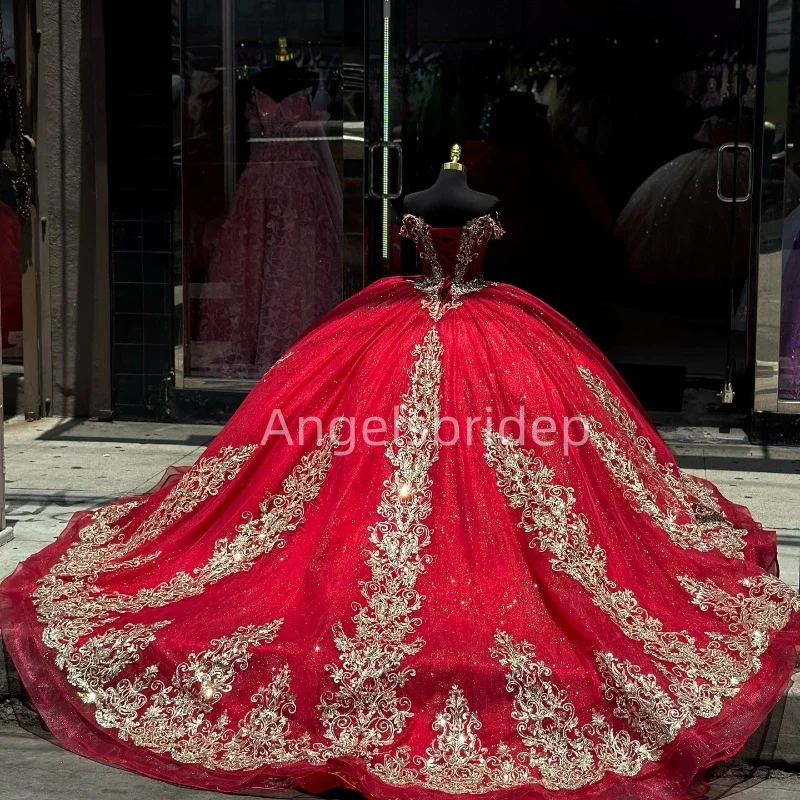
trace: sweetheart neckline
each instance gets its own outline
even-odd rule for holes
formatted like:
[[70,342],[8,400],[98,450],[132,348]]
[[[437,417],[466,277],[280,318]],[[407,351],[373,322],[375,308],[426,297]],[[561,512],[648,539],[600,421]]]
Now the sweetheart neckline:
[[413,218],[418,220],[431,230],[461,230],[475,223],[485,219],[493,219],[492,213],[489,213],[475,217],[467,221],[464,225],[458,226],[434,226],[429,223],[422,217],[415,214],[407,213],[403,215],[403,222],[408,218]]

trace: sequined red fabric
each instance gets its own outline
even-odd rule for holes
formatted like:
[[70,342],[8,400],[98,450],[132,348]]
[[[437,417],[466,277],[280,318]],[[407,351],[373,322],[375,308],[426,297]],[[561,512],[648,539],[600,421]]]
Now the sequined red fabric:
[[[694,793],[704,767],[737,751],[779,698],[792,671],[800,630],[798,597],[774,574],[775,538],[708,484],[683,473],[609,363],[571,323],[525,292],[479,279],[480,251],[502,229],[488,217],[472,222],[454,239],[409,216],[404,225],[427,264],[422,279],[385,278],[337,307],[276,363],[192,469],[174,472],[153,493],[76,515],[58,541],[22,563],[0,589],[5,644],[47,725],[64,748],[171,782],[234,793],[299,786],[315,792],[345,784],[379,800],[461,797],[670,800]],[[397,421],[384,443],[373,419],[370,441],[347,433],[370,418]],[[299,418],[315,416],[323,425],[298,442]],[[586,443],[564,447],[563,428],[586,431]],[[501,420],[521,416],[528,435]]]

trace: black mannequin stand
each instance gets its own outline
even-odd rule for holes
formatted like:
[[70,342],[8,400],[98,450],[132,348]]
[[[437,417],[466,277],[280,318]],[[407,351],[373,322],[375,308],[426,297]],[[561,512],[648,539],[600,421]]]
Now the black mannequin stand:
[[270,68],[254,75],[252,81],[254,87],[277,102],[305,88],[312,88],[317,85],[318,79],[315,73],[303,69],[297,65],[292,54],[288,52],[285,37],[280,37],[279,42],[279,50],[275,55],[275,62]]
[[433,227],[460,227],[472,220],[490,213],[495,210],[499,202],[497,197],[472,190],[468,186],[465,172],[457,160],[461,150],[454,149],[454,159],[443,167],[434,185],[429,189],[411,194],[404,199],[404,212],[420,217]]

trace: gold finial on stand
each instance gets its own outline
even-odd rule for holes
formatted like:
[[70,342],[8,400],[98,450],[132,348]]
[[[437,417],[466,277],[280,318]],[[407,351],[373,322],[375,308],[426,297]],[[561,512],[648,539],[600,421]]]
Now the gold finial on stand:
[[462,151],[460,145],[454,144],[450,151],[450,161],[442,165],[442,169],[449,170],[465,171],[465,166],[460,163],[460,159]]
[[275,62],[286,62],[290,61],[294,58],[294,54],[288,51],[288,44],[287,39],[284,35],[278,38],[278,49],[274,55]]

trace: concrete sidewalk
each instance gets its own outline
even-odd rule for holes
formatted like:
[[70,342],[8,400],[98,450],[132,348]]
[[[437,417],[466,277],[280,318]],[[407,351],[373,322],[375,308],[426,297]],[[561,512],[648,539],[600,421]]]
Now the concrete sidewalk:
[[99,505],[121,496],[140,493],[150,489],[171,465],[193,463],[220,428],[212,426],[116,422],[112,424],[99,422],[53,419],[29,422],[16,418],[5,424],[7,524],[13,529],[13,540],[0,548],[0,578],[10,573],[19,562],[56,538],[74,512]]
[[[171,465],[192,463],[220,429],[211,426],[138,423],[107,423],[52,419],[29,423],[16,419],[6,423],[7,517],[15,538],[0,547],[0,579],[11,572],[20,561],[55,539],[75,511],[97,506],[122,495],[136,494],[151,488]],[[713,430],[663,430],[683,469],[714,481],[731,501],[747,505],[764,526],[778,530],[782,578],[795,587],[800,586],[800,448],[752,447],[738,435],[722,435]],[[122,800],[210,800],[219,794],[179,788],[85,760],[23,730],[0,712],[0,763],[4,774],[0,786],[0,800],[59,800],[81,796],[90,800],[112,797]],[[741,792],[742,783],[733,790],[741,800],[795,800],[800,797],[800,776],[775,770],[777,764],[800,770],[800,683],[794,683],[781,719],[771,722],[780,732],[773,765],[764,768],[763,780]],[[301,797],[299,792],[271,794],[275,797]]]

